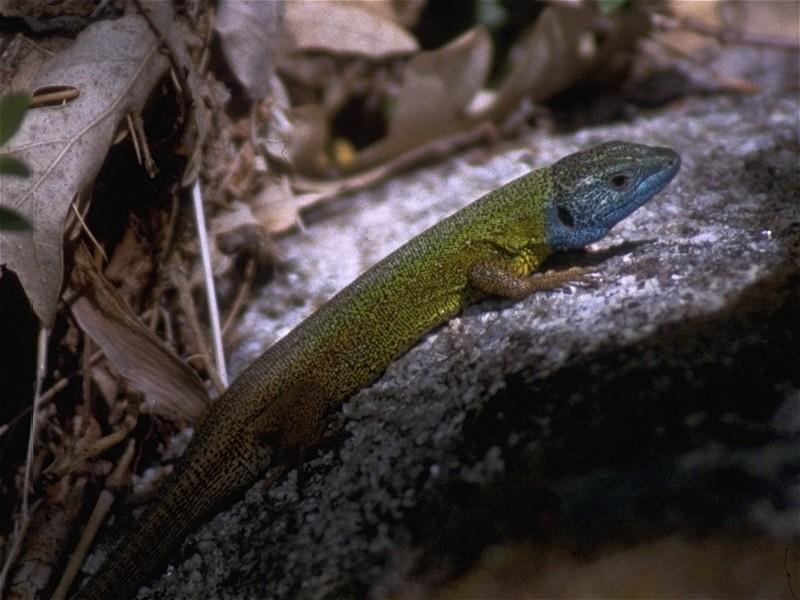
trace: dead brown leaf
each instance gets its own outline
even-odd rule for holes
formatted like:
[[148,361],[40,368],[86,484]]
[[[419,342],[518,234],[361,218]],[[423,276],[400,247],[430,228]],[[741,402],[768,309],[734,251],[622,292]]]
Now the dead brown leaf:
[[298,194],[292,189],[287,176],[278,178],[274,177],[269,178],[254,200],[253,207],[256,219],[265,230],[271,233],[286,231],[300,222],[300,211],[317,201],[319,197],[315,194]]
[[[227,209],[216,214],[211,221],[211,231],[217,242],[217,246],[221,246],[221,239],[230,240],[229,235],[246,227],[250,233],[260,232],[265,246],[274,251],[274,245],[269,242],[268,234],[283,232],[298,224],[300,211],[319,200],[319,193],[296,193],[290,184],[288,176],[278,176],[269,176],[263,179],[261,188],[250,197],[247,203],[238,200],[232,201]],[[226,271],[231,260],[214,254],[215,275]],[[229,256],[236,253],[231,250],[226,250],[222,253]],[[230,249],[230,242],[226,241],[224,245]]]
[[428,0],[387,0],[382,3],[377,3],[370,0],[363,2],[371,7],[377,4],[390,4],[392,9],[392,14],[390,18],[401,25],[408,28],[414,26],[417,22],[419,17]]
[[290,50],[309,51],[320,51],[334,54],[359,55],[374,60],[381,60],[389,57],[409,54],[418,50],[418,45],[414,37],[391,20],[374,13],[355,2],[340,3],[322,2],[311,0],[294,0],[287,3],[284,24],[284,30],[287,35],[287,44]]
[[715,2],[722,15],[723,24],[753,34],[797,41],[800,36],[800,22],[798,18],[800,10],[800,4],[783,0],[762,0],[758,2]]
[[[708,0],[704,2],[687,2],[683,0],[671,0],[668,4],[668,14],[673,14],[680,17],[688,17],[699,20],[713,26],[720,26],[717,0]],[[679,48],[689,54],[693,54],[707,47],[715,44],[715,40],[709,36],[685,30],[662,32],[658,34],[659,38],[669,44]]]
[[593,6],[553,3],[541,13],[533,27],[512,50],[510,56],[510,68],[498,87],[494,102],[489,104],[483,113],[476,115],[476,119],[492,118],[499,119],[513,111],[522,98],[527,98],[534,102],[546,100],[580,79],[587,67],[598,56],[592,26],[598,15]]
[[72,305],[72,312],[84,332],[98,344],[116,370],[143,392],[151,411],[177,421],[195,422],[208,402],[208,395],[203,384],[196,373],[190,368],[150,330],[140,321],[116,290],[94,267],[85,251],[79,250],[75,256],[72,286],[81,295]]
[[80,96],[65,106],[36,109],[29,111],[18,134],[8,144],[8,150],[28,164],[32,174],[30,178],[0,177],[0,205],[9,207],[23,214],[33,225],[33,231],[18,233],[0,233],[0,263],[16,272],[37,315],[44,324],[51,325],[54,319],[63,276],[62,237],[66,216],[73,198],[91,183],[103,162],[118,123],[131,110],[142,108],[153,87],[165,71],[168,63],[159,50],[159,44],[143,18],[131,15],[112,21],[98,22],[86,28],[69,48],[51,60],[33,82],[34,89],[54,85],[68,85],[79,89]]
[[352,164],[352,170],[363,169],[399,155],[427,141],[457,130],[466,129],[469,124],[466,114],[467,107],[485,83],[491,63],[491,41],[488,33],[484,27],[480,26],[470,30],[445,46],[436,50],[419,53],[408,63],[390,120],[386,137],[362,151]]
[[798,46],[798,3],[781,0],[761,0],[757,2],[734,2],[719,0],[707,0],[703,2],[688,2],[684,0],[668,0],[664,13],[676,19],[679,25],[675,30],[658,32],[657,37],[669,46],[686,56],[699,55],[703,49],[722,43],[736,43],[740,40],[758,45],[773,43],[780,45],[781,41],[794,47]]
[[219,4],[215,24],[227,61],[236,77],[243,86],[251,99],[257,101],[263,99],[267,93],[269,80],[272,72],[272,55],[284,8],[284,1],[264,2],[243,2],[235,0],[222,0]]
[[425,6],[426,0],[328,0],[341,3],[358,2],[363,9],[368,10],[386,19],[388,19],[405,27],[410,27],[415,24],[420,13]]

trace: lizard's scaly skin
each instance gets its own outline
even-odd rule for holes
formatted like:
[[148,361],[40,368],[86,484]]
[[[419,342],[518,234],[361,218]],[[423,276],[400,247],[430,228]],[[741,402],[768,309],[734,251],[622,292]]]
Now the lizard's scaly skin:
[[662,189],[676,173],[681,161],[671,150],[617,142],[609,142],[531,172],[491,192],[408,242],[359,277],[261,356],[239,376],[205,414],[188,449],[157,499],[153,500],[125,540],[78,596],[95,600],[132,597],[199,521],[254,482],[270,463],[265,447],[276,453],[298,448],[318,440],[326,415],[357,390],[369,384],[426,332],[446,321],[489,292],[517,297],[562,283],[564,279],[528,277],[552,251],[583,246],[602,237],[615,224]]

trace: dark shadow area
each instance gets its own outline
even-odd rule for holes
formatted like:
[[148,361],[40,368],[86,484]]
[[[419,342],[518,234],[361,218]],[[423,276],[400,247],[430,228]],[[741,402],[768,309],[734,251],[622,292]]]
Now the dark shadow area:
[[[0,278],[0,383],[0,424],[10,427],[0,437],[0,506],[13,506],[16,489],[14,485],[16,467],[23,458],[30,425],[30,408],[34,395],[34,382],[36,363],[37,320],[15,274],[1,267],[2,271]],[[9,534],[3,530],[0,534]]]
[[[464,423],[464,464],[477,464],[491,448],[501,447],[506,474],[489,486],[460,484],[440,489],[411,522],[424,551],[417,562],[416,578],[441,583],[470,567],[490,545],[523,539],[542,547],[560,547],[575,556],[589,558],[609,547],[624,548],[681,530],[702,534],[751,526],[754,503],[769,504],[777,513],[793,510],[788,482],[800,476],[800,443],[791,391],[800,388],[800,273],[790,260],[781,269],[751,285],[727,306],[713,314],[664,325],[642,341],[615,349],[613,342],[588,357],[574,361],[546,379],[523,372],[508,377],[507,387]],[[522,346],[537,344],[532,333],[520,333],[513,342]],[[769,533],[776,535],[777,521]]]
[[702,88],[690,81],[687,75],[676,69],[664,69],[643,80],[636,79],[623,72],[617,72],[615,76],[596,77],[592,74],[587,75],[580,83],[549,99],[545,103],[556,130],[564,134],[579,131],[588,127],[619,122],[631,122],[645,110],[657,108],[691,95],[704,96],[720,95],[720,91],[710,87]]
[[502,0],[498,2],[462,2],[455,0],[429,0],[422,11],[416,25],[412,28],[412,32],[418,39],[421,47],[426,50],[438,49],[476,25],[481,24],[487,27],[491,34],[494,46],[491,74],[492,78],[497,78],[505,67],[510,49],[534,23],[546,4],[527,0]]
[[35,370],[37,319],[24,293],[16,274],[0,266],[0,300],[2,331],[0,335],[0,379],[3,383],[2,400],[0,404],[0,423],[6,423],[15,416],[17,411],[28,405],[32,400],[34,392],[33,385]]
[[601,268],[604,263],[613,258],[630,254],[634,252],[639,248],[658,241],[654,239],[625,241],[610,247],[596,251],[589,251],[585,249],[556,253],[547,258],[538,270],[558,269],[559,270],[577,266],[591,269]]

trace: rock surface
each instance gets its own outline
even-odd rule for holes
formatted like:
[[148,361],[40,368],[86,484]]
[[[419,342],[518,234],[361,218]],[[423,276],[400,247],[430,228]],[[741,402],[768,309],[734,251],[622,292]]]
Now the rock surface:
[[797,89],[749,96],[717,95],[680,101],[631,121],[556,137],[533,135],[478,166],[460,157],[412,172],[311,214],[305,232],[281,240],[287,263],[242,320],[244,338],[233,358],[239,370],[361,271],[444,216],[530,168],[610,138],[674,147],[684,159],[681,173],[667,189],[577,260],[594,263],[599,273],[592,287],[569,287],[516,302],[485,301],[428,336],[343,407],[343,427],[329,444],[309,454],[298,493],[297,470],[269,490],[257,483],[242,500],[188,537],[174,567],[139,598],[333,598],[395,595],[418,597],[437,589],[451,597],[574,595],[682,595],[790,597],[789,585],[799,590],[800,482],[800,152]]

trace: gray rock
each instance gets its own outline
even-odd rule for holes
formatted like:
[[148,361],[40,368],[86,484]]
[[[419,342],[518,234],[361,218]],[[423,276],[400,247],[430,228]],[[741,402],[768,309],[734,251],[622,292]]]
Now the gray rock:
[[680,531],[712,533],[742,527],[781,542],[800,534],[800,457],[797,419],[800,396],[800,186],[797,95],[786,92],[690,99],[625,123],[554,137],[533,135],[479,166],[459,157],[397,177],[379,187],[339,201],[309,216],[306,232],[280,240],[287,262],[241,321],[244,338],[232,359],[239,370],[377,259],[453,211],[529,169],[604,140],[619,139],[670,146],[683,156],[682,172],[662,194],[618,226],[588,254],[560,261],[594,263],[598,272],[593,286],[569,286],[518,302],[486,301],[430,334],[342,407],[343,426],[327,445],[309,452],[299,487],[297,470],[269,489],[259,482],[243,499],[188,537],[173,567],[139,598],[332,598],[414,594],[462,573],[490,546],[517,539],[593,554],[613,544],[627,546]]

